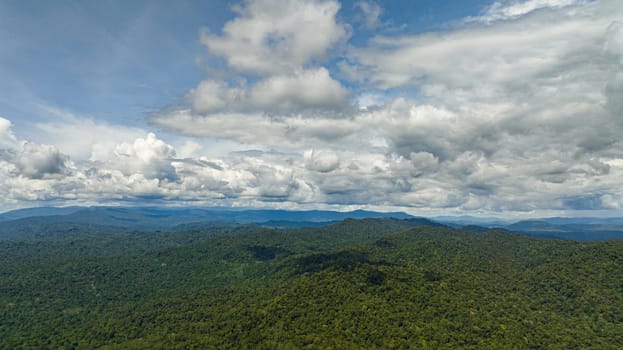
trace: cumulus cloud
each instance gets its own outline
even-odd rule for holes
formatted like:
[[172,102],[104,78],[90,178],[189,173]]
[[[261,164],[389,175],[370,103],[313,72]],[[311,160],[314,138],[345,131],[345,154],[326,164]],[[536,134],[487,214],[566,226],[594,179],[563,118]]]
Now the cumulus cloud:
[[204,80],[194,89],[190,91],[188,97],[191,101],[193,109],[199,113],[209,113],[223,110],[242,100],[246,100],[246,93],[243,89],[230,87],[224,82],[212,80]]
[[0,117],[0,166],[5,169],[5,172],[9,172],[14,176],[22,176],[34,179],[39,179],[48,176],[53,176],[63,174],[66,170],[66,164],[69,158],[60,152],[55,146],[39,144],[17,139],[11,128],[12,124],[9,120]]
[[337,110],[347,108],[346,97],[349,91],[330,76],[328,70],[323,67],[312,69],[299,70],[287,75],[275,75],[259,81],[251,87],[230,86],[223,82],[211,80],[204,80],[188,94],[192,110],[198,114],[208,115],[223,112],[250,112],[254,111],[277,112],[297,112],[308,109],[315,110]]
[[[238,16],[224,24],[221,34],[202,32],[201,41],[211,54],[225,59],[228,67],[238,78],[226,81],[209,76],[187,94],[185,105],[175,109],[171,114],[190,113],[195,120],[208,119],[217,119],[225,115],[229,118],[248,116],[251,120],[262,114],[279,115],[291,115],[309,111],[340,112],[350,107],[348,100],[349,90],[331,75],[328,69],[322,65],[327,54],[337,43],[345,41],[348,37],[347,26],[336,19],[340,5],[337,1],[315,0],[293,0],[287,1],[258,0],[245,2],[233,8]],[[168,124],[161,112],[152,119],[157,125]]]
[[325,151],[309,150],[304,153],[304,155],[306,162],[306,167],[311,170],[320,172],[325,173],[332,171],[338,168],[340,164],[339,157],[338,155],[329,151]]
[[117,157],[117,168],[123,171],[125,175],[139,174],[149,179],[160,179],[175,180],[177,176],[174,168],[171,163],[175,156],[175,151],[172,146],[157,138],[154,133],[149,133],[146,138],[138,138],[132,144],[128,143],[122,143],[117,145],[114,152]]
[[304,109],[308,108],[315,109],[338,109],[345,106],[345,98],[347,94],[347,90],[338,82],[330,77],[328,70],[322,67],[317,69],[311,70],[298,71],[294,74],[290,76],[273,76],[256,84],[250,92],[251,103],[254,107],[266,110],[270,110],[274,108],[285,110],[290,110],[294,108]]
[[237,70],[253,74],[268,75],[292,73],[310,61],[323,59],[328,49],[338,42],[347,38],[347,31],[344,25],[336,21],[336,15],[341,5],[336,1],[313,0],[259,0],[247,1],[234,8],[238,16],[224,25],[221,35],[204,32],[201,37],[201,41],[212,54],[225,58],[229,66]]
[[12,160],[17,167],[20,174],[30,178],[41,178],[47,175],[51,175],[62,174],[65,170],[65,164],[68,159],[65,155],[61,154],[56,147],[49,145],[41,145],[28,142],[22,142],[20,149],[16,153]]
[[82,161],[76,164],[52,146],[37,144],[14,137],[8,120],[2,119],[3,135],[10,135],[15,142],[8,148],[0,148],[0,193],[4,198],[3,203],[31,203],[43,201],[53,201],[59,203],[70,201],[93,203],[101,201],[137,201],[159,199],[163,200],[186,201],[216,205],[220,203],[258,205],[262,203],[301,203],[312,202],[316,199],[313,186],[305,181],[305,167],[303,154],[292,154],[289,159],[284,159],[282,154],[258,151],[234,154],[226,160],[202,157],[192,158],[177,158],[175,148],[152,133],[129,142],[121,142],[114,147],[114,156],[108,160]]

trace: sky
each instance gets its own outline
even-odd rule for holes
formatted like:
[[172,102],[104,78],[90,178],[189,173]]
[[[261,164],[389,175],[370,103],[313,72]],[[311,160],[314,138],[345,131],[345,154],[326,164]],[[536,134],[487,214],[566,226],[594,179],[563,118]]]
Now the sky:
[[261,208],[404,211],[416,215],[463,215],[509,217],[572,216],[623,216],[623,3],[619,0],[540,0],[384,1],[361,0],[131,1],[61,1],[7,0],[0,2],[0,211],[39,206],[100,205],[220,206]]

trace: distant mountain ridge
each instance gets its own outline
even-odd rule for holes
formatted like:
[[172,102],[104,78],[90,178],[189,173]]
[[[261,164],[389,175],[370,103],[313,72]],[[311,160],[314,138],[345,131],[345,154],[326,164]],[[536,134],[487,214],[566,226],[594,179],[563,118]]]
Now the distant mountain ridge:
[[618,239],[623,239],[623,218],[615,217],[575,217],[577,218],[563,217],[541,218],[516,221],[502,220],[494,218],[482,218],[466,216],[458,216],[456,217],[435,217],[434,220],[453,227],[458,227],[465,228],[475,225],[488,228],[501,228],[510,231],[525,234],[531,236],[552,239],[560,239],[586,241],[594,241]]
[[553,219],[531,220],[522,221],[502,227],[510,231],[519,232],[534,236],[549,238],[567,239],[585,241],[592,241],[618,239],[623,239],[623,223],[616,218],[603,220],[595,219],[591,219],[584,222],[577,219],[561,220],[558,217]]
[[482,232],[490,228],[499,228],[535,237],[587,241],[594,241],[614,239],[623,239],[623,218],[612,217],[604,218],[589,217],[579,218],[554,217],[515,221],[490,217],[486,218],[466,216],[442,216],[425,219],[400,212],[379,212],[360,210],[345,212],[322,210],[297,211],[285,210],[230,208],[170,207],[108,207],[104,206],[84,207],[75,206],[58,208],[49,207],[21,209],[0,214],[0,240],[31,236],[41,237],[62,233],[88,231],[94,233],[133,232],[134,231],[170,231],[199,229],[206,226],[220,226],[255,225],[276,228],[320,227],[336,223],[346,219],[387,218],[418,220],[427,220],[427,225],[437,225],[441,224],[453,227],[459,227],[472,232]]
[[45,216],[64,215],[69,214],[85,209],[85,207],[75,206],[68,207],[40,207],[20,209],[9,211],[4,213],[0,213],[0,222],[14,220],[31,217],[40,216]]
[[63,216],[68,217],[73,214],[77,216],[96,216],[100,215],[115,216],[125,219],[130,219],[138,217],[153,218],[188,217],[203,218],[207,217],[245,222],[258,222],[274,220],[321,222],[342,220],[348,218],[358,219],[362,218],[391,217],[401,219],[414,218],[414,216],[401,212],[379,212],[360,210],[346,212],[319,210],[296,211],[275,209],[202,208],[132,207],[113,207],[105,206],[83,207],[75,206],[73,207],[43,207],[20,209],[0,214],[0,222],[32,217],[51,216]]
[[98,233],[194,229],[207,226],[256,225],[280,228],[319,227],[342,221],[348,218],[355,219],[380,218],[416,219],[416,217],[400,212],[384,213],[360,210],[345,212],[314,210],[300,211],[257,209],[189,208],[139,207],[69,207],[67,208],[40,208],[24,209],[0,214],[0,239],[17,238],[30,235],[42,236],[70,231],[87,230]]

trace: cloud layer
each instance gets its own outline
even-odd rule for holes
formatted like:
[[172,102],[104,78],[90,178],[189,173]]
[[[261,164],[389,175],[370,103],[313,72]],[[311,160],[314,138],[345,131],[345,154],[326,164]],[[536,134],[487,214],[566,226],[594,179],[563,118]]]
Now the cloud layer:
[[[341,6],[337,1],[257,1],[246,1],[235,8],[236,17],[224,24],[221,33],[205,32],[200,37],[210,56],[223,62],[223,71],[208,76],[187,92],[182,102],[150,115],[150,124],[165,133],[212,143],[228,142],[236,145],[236,150],[216,155],[197,145],[184,152],[152,133],[131,130],[113,144],[93,142],[88,157],[68,156],[55,147],[28,142],[16,137],[8,120],[0,118],[0,193],[12,203],[37,200],[126,200],[159,199],[170,201],[249,206],[405,208],[415,213],[504,213],[508,215],[533,215],[580,210],[620,211],[623,201],[623,42],[623,8],[618,1],[536,0],[491,3],[478,17],[467,18],[445,30],[433,33],[377,35],[357,47],[348,43],[353,27],[339,15]],[[376,27],[383,9],[371,1],[356,3],[364,16],[360,22],[366,30]],[[86,130],[103,127],[94,123]]]

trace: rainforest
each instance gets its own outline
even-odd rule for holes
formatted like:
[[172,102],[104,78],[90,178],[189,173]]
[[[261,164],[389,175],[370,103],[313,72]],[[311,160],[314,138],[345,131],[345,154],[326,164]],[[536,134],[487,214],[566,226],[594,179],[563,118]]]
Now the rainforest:
[[623,241],[586,242],[536,238],[497,229],[452,228],[423,218],[366,218],[345,220],[323,226],[282,229],[252,225],[206,226],[183,230],[91,233],[83,227],[55,227],[56,233],[0,239],[0,348],[13,349],[57,348],[68,349],[357,349],[468,349],[499,348],[522,349],[623,348]]

